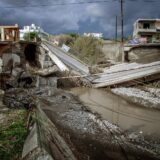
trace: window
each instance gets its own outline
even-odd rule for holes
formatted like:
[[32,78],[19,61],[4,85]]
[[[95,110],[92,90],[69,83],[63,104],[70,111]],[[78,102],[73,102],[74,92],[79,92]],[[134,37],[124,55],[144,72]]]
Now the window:
[[148,23],[144,23],[143,26],[144,29],[149,29],[150,28],[150,24]]
[[157,34],[157,39],[160,40],[160,34]]

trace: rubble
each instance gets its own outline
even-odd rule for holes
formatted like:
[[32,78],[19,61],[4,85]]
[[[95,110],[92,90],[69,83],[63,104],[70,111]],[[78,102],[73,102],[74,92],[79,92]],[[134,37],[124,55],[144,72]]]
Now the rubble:
[[34,107],[35,105],[35,98],[31,96],[30,92],[21,88],[12,88],[14,89],[10,89],[5,92],[4,96],[3,101],[6,106],[10,108],[24,108],[29,109]]

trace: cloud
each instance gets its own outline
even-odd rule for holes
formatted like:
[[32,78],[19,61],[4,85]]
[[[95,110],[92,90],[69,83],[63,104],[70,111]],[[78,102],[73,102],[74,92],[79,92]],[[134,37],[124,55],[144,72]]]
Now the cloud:
[[[0,21],[0,25],[5,25],[14,24],[18,23],[21,27],[25,25],[29,25],[32,23],[39,25],[46,31],[53,34],[60,33],[72,32],[72,31],[81,33],[82,32],[89,31],[96,32],[100,32],[104,33],[106,37],[113,37],[115,34],[115,18],[118,14],[118,19],[119,31],[120,29],[120,5],[118,0],[116,1],[111,0],[107,3],[99,3],[78,5],[51,6],[47,7],[13,8],[0,8],[0,13],[1,17]],[[159,8],[160,2],[157,1],[151,5],[151,2],[149,3],[139,0],[130,2],[132,1],[126,0],[125,3],[124,26],[126,35],[132,34],[132,27],[135,20],[139,18],[160,18]],[[61,3],[66,3],[79,2],[83,0],[71,0],[67,1],[61,0],[31,0],[33,1],[27,0],[0,0],[0,6],[12,6],[16,7],[20,5],[37,5]]]

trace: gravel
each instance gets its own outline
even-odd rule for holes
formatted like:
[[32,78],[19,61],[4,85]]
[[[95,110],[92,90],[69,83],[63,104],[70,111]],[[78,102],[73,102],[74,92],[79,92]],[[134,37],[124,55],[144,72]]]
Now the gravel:
[[160,100],[159,96],[157,96],[151,92],[144,91],[140,89],[136,88],[114,88],[116,89],[112,89],[112,92],[125,98],[126,98],[131,101],[138,104],[142,105],[146,107],[160,109]]

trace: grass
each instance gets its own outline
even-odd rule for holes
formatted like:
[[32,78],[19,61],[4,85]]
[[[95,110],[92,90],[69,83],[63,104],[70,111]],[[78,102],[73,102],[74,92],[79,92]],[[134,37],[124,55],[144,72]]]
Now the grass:
[[8,118],[6,122],[2,124],[0,124],[1,125],[0,130],[0,160],[18,160],[20,159],[23,147],[23,145],[27,135],[26,120],[27,115],[27,111],[23,110],[15,110],[13,111],[9,111],[11,112],[5,115],[9,117]]

